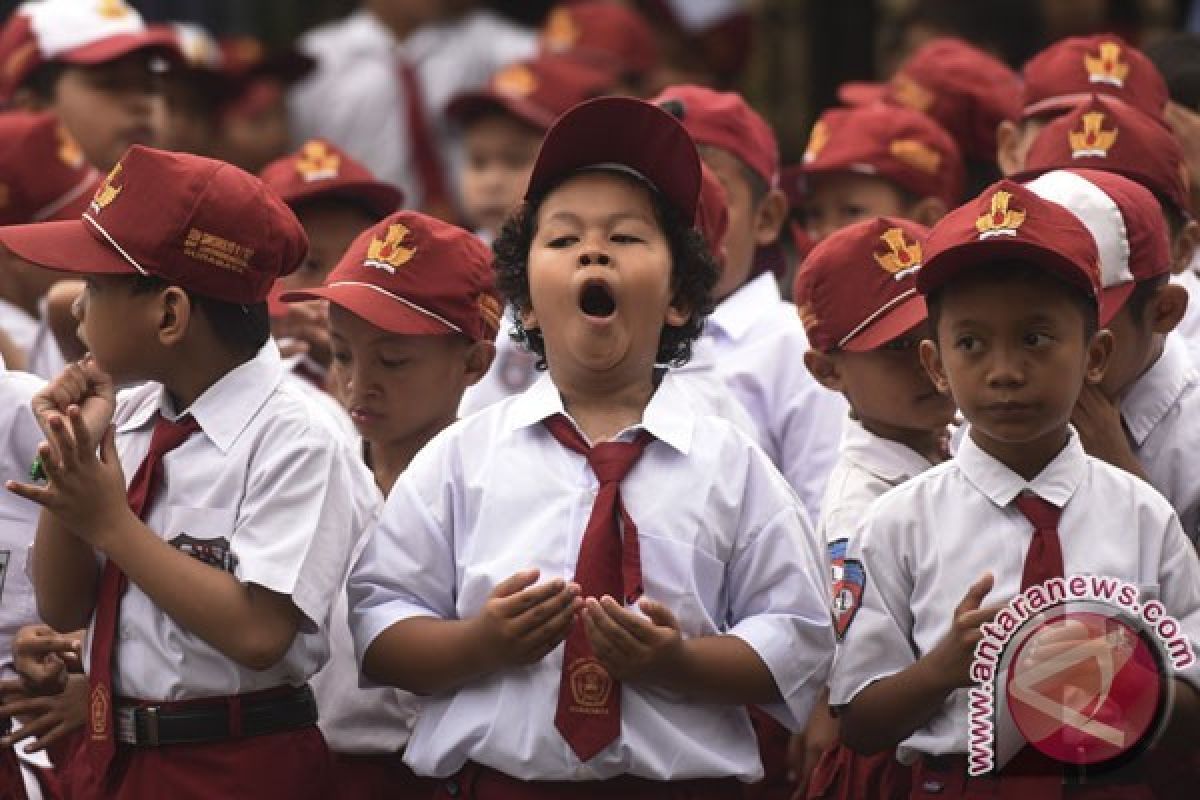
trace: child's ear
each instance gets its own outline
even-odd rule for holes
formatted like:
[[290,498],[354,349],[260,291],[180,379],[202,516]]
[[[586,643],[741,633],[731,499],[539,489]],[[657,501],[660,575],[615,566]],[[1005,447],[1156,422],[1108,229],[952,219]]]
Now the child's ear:
[[1200,245],[1200,223],[1189,219],[1172,239],[1171,244],[1171,268],[1173,274],[1179,274],[1189,267],[1198,245]]
[[682,298],[677,296],[672,301],[666,310],[664,321],[666,325],[673,327],[681,327],[686,324],[691,319],[692,313],[690,306]]
[[1018,124],[1010,120],[1003,120],[998,124],[996,132],[997,148],[996,160],[1001,172],[1006,177],[1022,170],[1024,165],[1024,153],[1020,152],[1021,134]]
[[771,188],[758,204],[755,213],[755,241],[758,246],[769,246],[777,240],[788,215],[788,199],[782,190],[778,188]]
[[911,206],[907,214],[907,218],[927,227],[933,227],[947,212],[947,207],[944,201],[936,197],[930,196],[921,199]]
[[951,392],[949,383],[940,354],[940,349],[933,339],[924,339],[919,346],[919,355],[921,363],[934,386],[941,394],[949,396]]
[[481,341],[471,344],[464,355],[465,361],[464,375],[466,380],[466,386],[475,385],[488,372],[495,358],[496,352],[495,344],[491,341]]
[[1147,307],[1150,325],[1153,332],[1159,334],[1168,334],[1176,328],[1185,314],[1189,301],[1189,296],[1185,287],[1169,282],[1156,289],[1155,293]]
[[157,310],[158,318],[158,335],[160,343],[166,346],[171,346],[182,340],[188,328],[193,310],[191,302],[186,292],[178,286],[170,286],[159,293]]
[[1100,329],[1093,336],[1087,347],[1087,360],[1085,374],[1085,383],[1098,386],[1102,382],[1112,354],[1114,343],[1113,333],[1106,329]]
[[825,388],[833,391],[840,392],[844,391],[844,381],[839,366],[838,360],[834,354],[826,353],[810,348],[804,355],[804,364],[815,380]]

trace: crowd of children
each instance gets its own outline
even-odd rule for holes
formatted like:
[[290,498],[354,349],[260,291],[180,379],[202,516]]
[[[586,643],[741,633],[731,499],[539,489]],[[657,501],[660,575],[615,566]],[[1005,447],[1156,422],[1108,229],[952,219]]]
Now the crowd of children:
[[[0,800],[119,798],[817,799],[1192,797],[1200,769],[1200,226],[1194,216],[1200,41],[1145,54],[1112,34],[1057,41],[1016,71],[961,39],[939,38],[914,51],[886,84],[847,84],[812,127],[801,162],[785,168],[773,129],[741,94],[712,88],[666,64],[655,29],[629,5],[611,0],[564,2],[535,34],[486,11],[374,0],[280,56],[185,25],[151,26],[121,0],[28,0],[0,27],[0,797]],[[988,633],[1017,602],[1082,576],[1122,582],[1166,644],[1159,658],[1130,656],[1116,610],[1098,633],[1080,616],[1020,628],[1004,679],[979,676]],[[976,690],[990,684],[998,697],[992,769],[977,770]],[[1039,708],[1013,686],[1041,674]],[[1107,759],[1086,759],[1095,741],[1125,742]]]

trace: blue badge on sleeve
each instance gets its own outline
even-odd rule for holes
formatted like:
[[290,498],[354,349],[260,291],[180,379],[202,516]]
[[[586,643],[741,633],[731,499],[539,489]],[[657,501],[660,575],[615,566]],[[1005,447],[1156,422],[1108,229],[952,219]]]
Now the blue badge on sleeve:
[[859,560],[846,558],[848,539],[840,539],[829,543],[832,591],[832,601],[831,608],[834,627],[838,640],[842,640],[860,606],[866,582],[865,568]]

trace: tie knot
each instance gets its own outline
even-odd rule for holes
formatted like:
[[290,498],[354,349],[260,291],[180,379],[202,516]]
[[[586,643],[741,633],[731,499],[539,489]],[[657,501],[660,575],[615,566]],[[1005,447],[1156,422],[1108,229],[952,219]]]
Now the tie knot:
[[633,442],[603,442],[592,447],[586,457],[597,479],[601,484],[620,483],[631,469],[645,449],[648,440],[640,436]]
[[1033,525],[1036,531],[1056,531],[1061,514],[1061,509],[1031,492],[1023,492],[1016,498],[1015,503],[1018,509]]
[[188,438],[200,429],[199,425],[191,415],[186,415],[174,421],[168,420],[163,416],[157,415],[152,433],[150,448],[150,452],[159,456],[178,447]]

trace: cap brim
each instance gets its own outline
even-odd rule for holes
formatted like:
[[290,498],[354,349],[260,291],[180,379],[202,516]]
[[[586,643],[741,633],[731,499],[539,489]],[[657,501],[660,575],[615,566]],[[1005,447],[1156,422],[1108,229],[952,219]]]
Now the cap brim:
[[499,113],[512,115],[521,121],[541,131],[548,129],[555,122],[555,115],[549,113],[523,98],[507,96],[487,91],[459,94],[447,107],[446,114],[460,125],[467,124],[489,113]]
[[1135,280],[1131,280],[1102,290],[1099,300],[1100,305],[1099,312],[1099,323],[1101,327],[1107,326],[1131,296],[1137,284]]
[[881,102],[886,92],[886,84],[856,81],[844,83],[838,87],[837,94],[840,101],[846,105],[855,107],[872,105]]
[[151,28],[141,32],[121,34],[107,37],[93,43],[69,50],[56,57],[56,60],[71,64],[87,66],[100,64],[115,60],[138,51],[151,49],[164,51],[179,63],[184,61],[176,36],[169,30]]
[[382,330],[398,335],[445,335],[462,332],[443,320],[414,304],[371,284],[343,282],[318,288],[285,292],[279,298],[286,303],[326,299]]
[[576,106],[558,119],[546,135],[534,166],[526,195],[527,199],[539,198],[569,175],[585,168],[606,165],[616,165],[630,169],[646,180],[671,203],[685,220],[694,220],[702,181],[699,157],[692,139],[676,118],[654,105],[628,97],[608,96],[587,101]]
[[400,209],[403,205],[405,198],[402,191],[386,183],[374,181],[348,181],[336,183],[316,181],[299,190],[280,194],[281,198],[291,207],[304,202],[324,197],[343,197],[358,198],[367,202],[382,218]]
[[1074,262],[1056,251],[1025,240],[1012,240],[1005,238],[995,237],[991,239],[964,242],[942,251],[927,261],[916,273],[917,290],[926,295],[961,273],[979,265],[998,261],[1011,260],[1023,261],[1039,265],[1093,297],[1095,288],[1082,274]]
[[917,293],[892,308],[843,344],[841,349],[852,352],[860,352],[871,351],[910,331],[927,319],[927,309],[924,297]]
[[73,219],[0,227],[0,243],[21,259],[52,270],[82,274],[138,274],[138,270],[112,247],[100,242],[88,229],[89,223],[81,219]]

